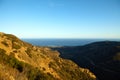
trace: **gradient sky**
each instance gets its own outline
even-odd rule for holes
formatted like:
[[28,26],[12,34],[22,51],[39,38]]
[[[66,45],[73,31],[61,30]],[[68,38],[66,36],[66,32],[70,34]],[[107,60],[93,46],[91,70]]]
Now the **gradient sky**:
[[15,35],[19,37],[20,38],[120,38],[120,0],[0,0],[0,32],[10,33]]

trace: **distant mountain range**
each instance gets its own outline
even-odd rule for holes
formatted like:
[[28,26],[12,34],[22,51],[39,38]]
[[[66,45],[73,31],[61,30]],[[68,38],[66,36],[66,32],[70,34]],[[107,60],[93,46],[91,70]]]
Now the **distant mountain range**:
[[104,41],[100,42],[97,42],[82,46],[70,47],[65,47],[51,48],[54,50],[58,50],[60,53],[60,55],[62,58],[69,59],[73,61],[79,65],[79,66],[90,69],[96,76],[98,79],[99,80],[120,80],[120,42],[112,41]]
[[79,66],[70,60],[61,58],[59,56],[60,53],[58,51],[54,51],[47,47],[42,47],[34,46],[28,43],[22,41],[15,36],[11,34],[0,33],[0,80],[96,80],[96,76],[91,72],[87,69],[79,67]]

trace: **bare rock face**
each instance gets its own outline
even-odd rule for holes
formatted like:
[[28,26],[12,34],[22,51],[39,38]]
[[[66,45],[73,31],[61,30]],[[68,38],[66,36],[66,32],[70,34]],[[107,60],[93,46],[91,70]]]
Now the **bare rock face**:
[[96,76],[87,69],[81,68],[73,62],[69,60],[63,59],[59,57],[59,53],[58,51],[54,51],[49,48],[45,47],[40,47],[34,46],[28,43],[22,41],[13,35],[9,34],[1,33],[0,31],[0,80],[96,80]]

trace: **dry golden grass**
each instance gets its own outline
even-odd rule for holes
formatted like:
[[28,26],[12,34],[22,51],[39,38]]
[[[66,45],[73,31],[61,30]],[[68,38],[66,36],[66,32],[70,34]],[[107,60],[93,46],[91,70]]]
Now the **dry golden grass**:
[[[69,60],[66,60],[59,57],[59,53],[56,51],[51,50],[50,48],[44,47],[40,47],[34,46],[28,43],[26,43],[20,40],[16,37],[12,35],[1,33],[0,34],[0,51],[1,49],[0,55],[1,59],[0,64],[0,80],[35,80],[35,79],[40,80],[79,80],[81,77],[81,80],[85,79],[88,80],[95,80],[96,78],[89,70],[78,67],[76,64]],[[2,57],[3,56],[5,57]]]

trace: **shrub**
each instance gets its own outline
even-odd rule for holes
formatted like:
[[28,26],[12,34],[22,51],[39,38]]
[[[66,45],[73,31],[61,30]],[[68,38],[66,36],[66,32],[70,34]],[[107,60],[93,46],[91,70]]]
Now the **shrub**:
[[57,67],[55,63],[54,62],[50,62],[49,65],[49,67],[55,69]]
[[7,47],[9,46],[6,41],[2,41],[1,43]]
[[5,59],[6,61],[7,58],[5,54],[7,52],[5,50],[0,48],[0,61],[3,61]]
[[28,55],[31,59],[32,58],[31,49],[29,48],[28,47],[26,51],[25,51]]
[[119,61],[120,61],[120,52],[116,54],[113,58],[114,60]]
[[13,49],[20,49],[22,47],[20,45],[13,43],[12,46]]
[[20,72],[22,72],[24,67],[25,63],[17,60],[17,59],[12,56],[9,56],[8,60],[7,61],[11,67],[12,66],[14,68],[15,68]]
[[55,80],[53,76],[49,73],[45,74],[47,73],[43,73],[43,71],[41,71],[37,68],[31,68],[28,72],[27,74],[28,80]]
[[4,63],[5,64],[9,65],[10,66],[17,69],[20,73],[21,72],[23,71],[23,66],[24,68],[25,63],[17,60],[14,56],[10,55],[9,56],[6,54],[5,53],[6,51],[2,49],[0,49],[0,61]]
[[0,48],[0,54],[5,54],[7,52],[5,50]]

